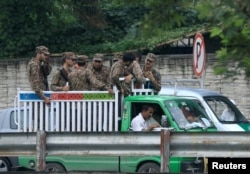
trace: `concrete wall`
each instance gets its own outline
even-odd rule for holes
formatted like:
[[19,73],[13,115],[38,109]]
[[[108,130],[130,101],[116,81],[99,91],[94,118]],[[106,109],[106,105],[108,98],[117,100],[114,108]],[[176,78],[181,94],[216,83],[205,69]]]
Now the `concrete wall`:
[[[244,113],[246,117],[250,118],[250,84],[244,79],[244,75],[236,77],[238,79],[234,81],[230,80],[226,80],[221,76],[217,76],[213,74],[212,66],[216,59],[212,53],[207,55],[206,73],[204,81],[204,88],[205,88],[219,92],[227,96],[235,101],[240,110]],[[17,93],[17,88],[20,88],[22,90],[30,90],[29,84],[27,79],[26,68],[27,63],[31,59],[21,59],[17,60],[13,60],[9,61],[5,60],[0,61],[0,97],[0,110],[7,107],[12,107],[14,99]],[[192,61],[192,55],[163,55],[158,57],[159,58],[157,63],[155,67],[162,75],[163,79],[171,79],[175,78],[180,79],[191,79],[194,77]],[[50,84],[53,75],[56,71],[57,68],[61,66],[61,58],[52,58],[52,62],[53,68],[52,72],[49,76],[49,82]],[[106,57],[105,65],[110,66],[110,61],[111,57]]]

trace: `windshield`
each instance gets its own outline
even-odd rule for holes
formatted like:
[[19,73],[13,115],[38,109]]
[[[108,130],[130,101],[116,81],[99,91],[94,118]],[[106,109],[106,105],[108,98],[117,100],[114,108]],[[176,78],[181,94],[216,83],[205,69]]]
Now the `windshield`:
[[173,117],[180,129],[188,129],[200,127],[201,128],[205,128],[213,126],[211,123],[211,120],[209,119],[204,111],[195,101],[186,99],[181,99],[183,100],[167,101],[165,103],[166,107],[169,111]]
[[248,122],[248,121],[239,110],[236,106],[236,105],[231,102],[228,98],[221,96],[211,96],[209,97],[204,97],[204,99],[207,103],[216,116],[217,118],[220,122],[229,123],[237,123]]

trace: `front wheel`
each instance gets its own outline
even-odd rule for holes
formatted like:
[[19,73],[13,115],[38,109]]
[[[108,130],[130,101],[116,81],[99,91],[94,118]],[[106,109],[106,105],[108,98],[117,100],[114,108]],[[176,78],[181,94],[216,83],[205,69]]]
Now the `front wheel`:
[[11,164],[9,163],[11,162],[7,161],[9,160],[3,157],[1,158],[0,159],[0,172],[5,172],[10,171]]
[[139,167],[137,172],[140,173],[160,173],[160,166],[157,164],[152,162],[148,162],[146,163],[145,163]]
[[66,172],[65,168],[60,164],[56,163],[47,163],[45,168],[45,172]]

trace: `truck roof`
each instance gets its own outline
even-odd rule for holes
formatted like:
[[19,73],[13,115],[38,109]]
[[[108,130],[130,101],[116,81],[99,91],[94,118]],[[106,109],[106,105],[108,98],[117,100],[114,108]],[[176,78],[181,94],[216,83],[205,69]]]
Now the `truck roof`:
[[224,96],[222,95],[217,92],[206,89],[200,88],[195,88],[179,87],[178,88],[172,87],[164,87],[164,85],[159,93],[159,95],[172,95],[185,96],[198,97],[203,96],[201,97],[210,96]]
[[177,96],[169,95],[137,95],[135,96],[129,96],[125,98],[125,101],[133,101],[131,100],[138,101],[159,101],[174,100],[186,99],[187,98]]

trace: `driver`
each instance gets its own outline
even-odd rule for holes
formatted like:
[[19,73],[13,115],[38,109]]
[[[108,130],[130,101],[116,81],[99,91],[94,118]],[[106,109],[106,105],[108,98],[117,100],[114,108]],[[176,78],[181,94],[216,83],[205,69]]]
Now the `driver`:
[[150,124],[152,115],[154,111],[154,107],[152,106],[147,105],[143,105],[142,107],[142,111],[132,120],[131,125],[133,131],[151,131],[155,128],[159,127],[161,126],[157,123]]

